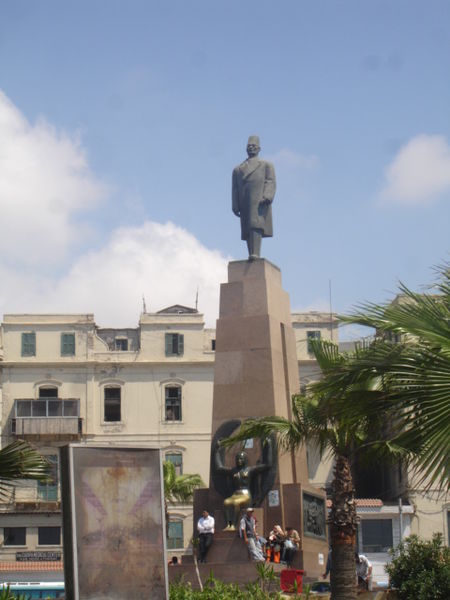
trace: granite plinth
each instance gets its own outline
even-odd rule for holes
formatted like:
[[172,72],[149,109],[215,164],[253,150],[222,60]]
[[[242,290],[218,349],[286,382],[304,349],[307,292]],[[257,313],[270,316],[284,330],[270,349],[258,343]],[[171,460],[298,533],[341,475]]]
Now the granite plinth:
[[[210,488],[196,491],[194,498],[194,528],[204,508],[216,519],[216,535],[207,559],[213,571],[221,574],[225,581],[238,581],[241,568],[248,575],[248,568],[255,569],[248,556],[246,547],[236,535],[221,531],[226,526],[223,504],[225,487],[218,477],[219,472],[235,473],[236,449],[229,449],[222,463],[216,459],[219,454],[217,437],[228,434],[242,422],[249,418],[277,415],[288,419],[292,418],[291,397],[300,390],[295,335],[292,327],[289,296],[282,288],[280,269],[265,259],[229,262],[228,282],[221,285],[220,314],[217,324],[212,427],[213,443],[211,462]],[[295,453],[277,453],[270,469],[270,476],[258,475],[257,488],[265,490],[259,503],[252,499],[258,524],[258,533],[267,537],[274,525],[291,526],[299,532],[301,539],[301,548],[295,555],[292,567],[304,570],[307,577],[318,577],[323,571],[328,549],[326,535],[311,537],[304,528],[303,492],[308,492],[325,499],[325,494],[311,486],[309,482],[305,446]],[[245,447],[249,466],[265,463],[261,444],[258,439]],[[271,493],[270,500],[264,495],[268,489]]]

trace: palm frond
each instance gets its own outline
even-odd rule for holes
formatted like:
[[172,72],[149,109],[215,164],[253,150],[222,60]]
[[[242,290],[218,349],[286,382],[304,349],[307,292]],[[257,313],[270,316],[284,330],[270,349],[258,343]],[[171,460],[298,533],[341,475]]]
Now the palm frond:
[[168,461],[163,462],[164,490],[165,499],[167,503],[181,502],[185,503],[191,500],[194,492],[196,488],[206,487],[200,475],[196,474],[187,474],[177,475],[175,467],[172,462]]
[[4,496],[15,480],[24,479],[29,479],[45,481],[49,477],[50,466],[46,459],[40,455],[37,451],[26,442],[21,440],[18,440],[0,449],[0,496]]

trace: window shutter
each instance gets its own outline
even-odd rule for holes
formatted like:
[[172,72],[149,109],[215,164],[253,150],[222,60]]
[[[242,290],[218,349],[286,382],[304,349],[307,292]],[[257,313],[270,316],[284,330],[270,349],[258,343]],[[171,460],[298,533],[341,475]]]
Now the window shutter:
[[22,345],[21,352],[22,356],[35,356],[36,347],[36,343],[35,332],[29,333],[22,333]]
[[75,338],[74,334],[70,333],[64,334],[64,332],[61,336],[61,356],[70,356],[75,354]]
[[166,333],[165,336],[165,352],[166,356],[170,356],[173,352],[172,351],[172,345],[173,347],[172,340],[172,334]]

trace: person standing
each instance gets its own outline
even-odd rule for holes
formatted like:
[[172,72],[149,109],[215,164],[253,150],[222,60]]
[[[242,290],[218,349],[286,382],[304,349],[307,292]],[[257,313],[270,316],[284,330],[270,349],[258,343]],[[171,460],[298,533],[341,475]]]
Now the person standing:
[[325,573],[321,576],[325,579],[330,574],[331,576],[332,564],[332,552],[331,548],[330,548],[328,553]]
[[247,546],[251,559],[255,561],[265,561],[261,547],[258,543],[258,536],[256,532],[256,523],[253,515],[254,509],[249,506],[241,519],[239,529],[241,538],[243,538]]
[[355,552],[356,573],[358,582],[358,588],[366,590],[370,590],[370,581],[372,573],[372,565],[369,560],[365,555]]
[[246,240],[249,254],[249,259],[253,260],[260,257],[261,243],[262,237],[273,237],[271,205],[273,201],[276,188],[275,171],[273,166],[270,162],[263,160],[258,157],[260,150],[259,136],[253,135],[248,138],[247,150],[248,158],[233,170],[232,179],[232,212],[241,219],[241,239]]
[[206,556],[211,545],[213,541],[215,522],[214,518],[209,514],[208,510],[204,509],[202,515],[198,521],[197,526],[197,530],[199,534],[199,554],[201,563],[206,563]]

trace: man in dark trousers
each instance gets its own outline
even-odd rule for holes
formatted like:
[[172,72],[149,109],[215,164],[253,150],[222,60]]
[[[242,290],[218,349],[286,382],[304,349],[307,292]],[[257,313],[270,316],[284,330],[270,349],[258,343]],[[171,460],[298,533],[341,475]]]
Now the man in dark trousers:
[[215,522],[214,517],[212,517],[206,509],[202,511],[202,515],[198,521],[197,525],[197,529],[199,534],[199,549],[200,563],[206,563],[206,556],[211,545],[213,541]]

